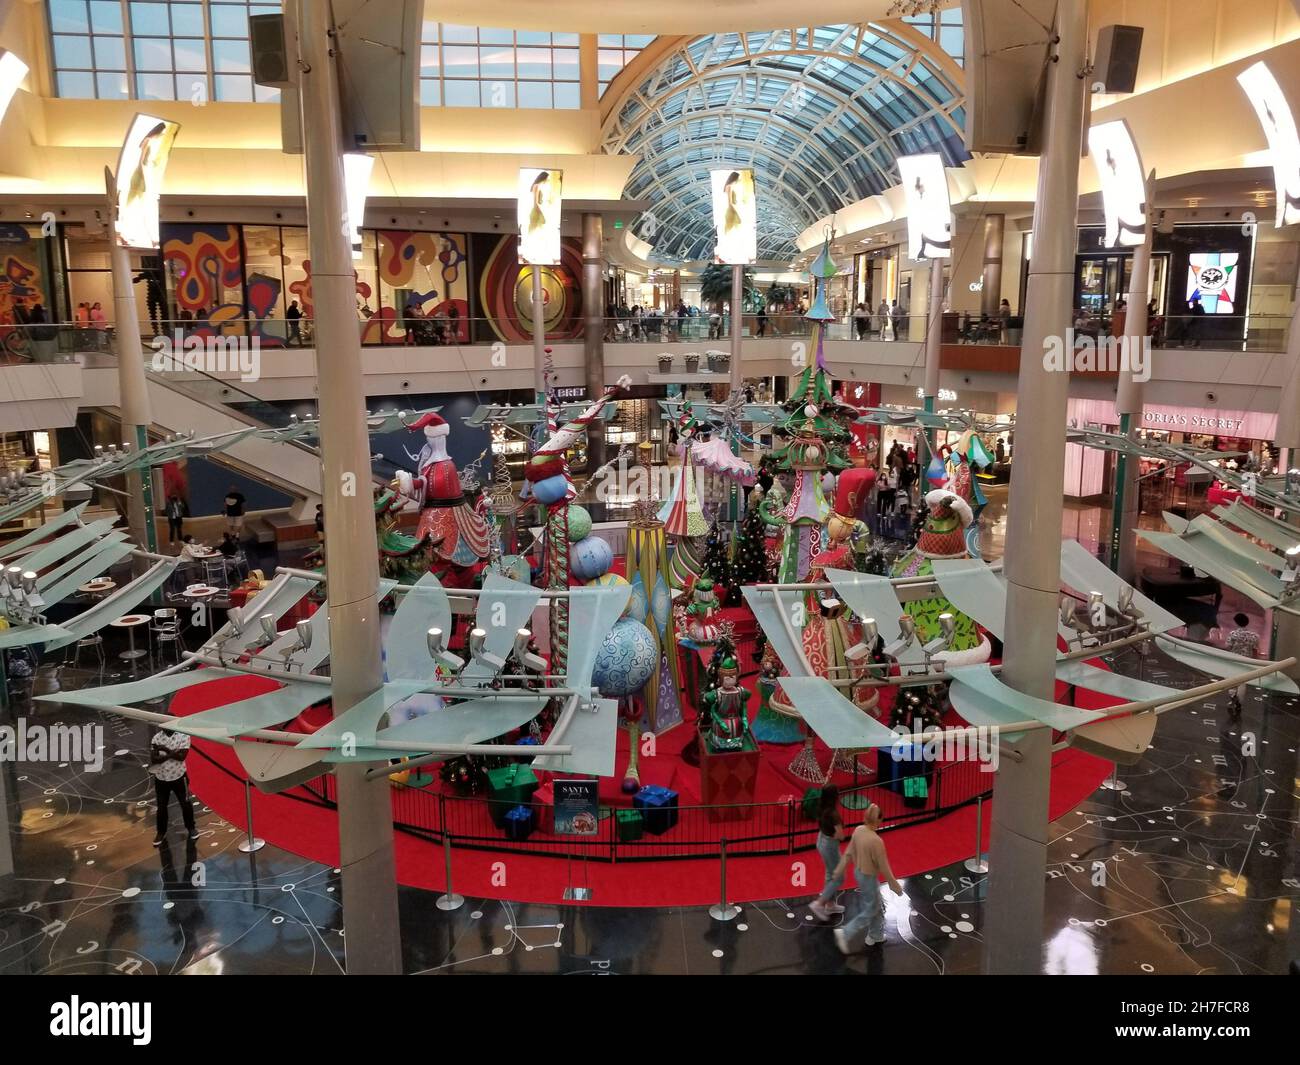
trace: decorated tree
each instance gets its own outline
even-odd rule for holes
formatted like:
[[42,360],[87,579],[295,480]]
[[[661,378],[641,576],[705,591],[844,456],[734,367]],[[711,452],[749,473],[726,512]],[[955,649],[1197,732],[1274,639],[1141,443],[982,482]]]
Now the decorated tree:
[[759,507],[764,497],[762,489],[756,486],[750,494],[745,517],[735,538],[733,565],[734,578],[737,585],[749,585],[768,582],[773,578],[768,561],[766,538],[766,527]]
[[705,544],[704,571],[713,582],[717,592],[718,605],[727,605],[730,599],[731,591],[736,582],[732,562],[728,550],[729,544],[722,539],[719,522],[715,519],[710,528]]

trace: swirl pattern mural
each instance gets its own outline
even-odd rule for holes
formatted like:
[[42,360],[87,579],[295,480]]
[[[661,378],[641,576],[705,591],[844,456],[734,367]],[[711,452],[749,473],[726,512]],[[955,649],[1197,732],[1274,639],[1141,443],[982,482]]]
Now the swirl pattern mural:
[[[483,235],[482,242],[476,241],[476,252],[486,251],[479,274],[479,298],[482,314],[488,318],[494,338],[510,343],[529,343],[532,339],[532,267],[517,262],[517,236]],[[562,263],[554,267],[541,267],[547,334],[554,339],[573,339],[581,336],[581,243],[573,238],[562,238]]]

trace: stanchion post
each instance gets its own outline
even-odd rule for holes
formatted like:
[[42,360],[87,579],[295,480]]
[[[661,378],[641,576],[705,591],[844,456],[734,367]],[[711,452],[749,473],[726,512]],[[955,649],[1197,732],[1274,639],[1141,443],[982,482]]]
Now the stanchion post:
[[724,837],[720,842],[720,901],[709,909],[711,918],[721,922],[727,922],[733,920],[740,912],[740,908],[729,904],[727,900],[726,873],[727,855],[727,841]]
[[445,892],[436,899],[436,907],[444,911],[454,911],[464,905],[465,901],[464,897],[454,892],[452,882],[452,857],[451,836],[446,819],[446,796],[439,793],[439,817],[442,831],[445,867]]
[[977,796],[977,819],[975,843],[976,843],[974,856],[964,862],[964,867],[970,872],[981,874],[988,873],[988,863],[984,856],[982,846],[982,810],[983,796]]
[[244,782],[246,818],[246,839],[237,846],[242,853],[253,853],[265,847],[265,840],[255,837],[254,830],[251,797],[252,785],[250,780],[246,778]]
[[1118,764],[1114,762],[1111,773],[1101,786],[1107,790],[1118,791],[1122,792],[1127,790],[1127,786],[1123,781],[1118,778]]

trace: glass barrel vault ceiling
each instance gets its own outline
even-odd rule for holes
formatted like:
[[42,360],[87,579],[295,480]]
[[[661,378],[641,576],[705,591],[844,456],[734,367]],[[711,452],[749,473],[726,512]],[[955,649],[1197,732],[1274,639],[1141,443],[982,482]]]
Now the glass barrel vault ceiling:
[[[714,242],[709,170],[737,166],[754,168],[758,199],[758,254],[762,260],[790,259],[797,235],[820,218],[898,183],[897,156],[935,150],[952,166],[969,157],[962,142],[964,92],[924,27],[888,22],[715,35],[691,39],[662,59],[618,105],[604,129],[604,151],[640,155],[623,195],[651,202],[632,230],[666,260],[711,259]],[[949,47],[953,28],[945,26]]]

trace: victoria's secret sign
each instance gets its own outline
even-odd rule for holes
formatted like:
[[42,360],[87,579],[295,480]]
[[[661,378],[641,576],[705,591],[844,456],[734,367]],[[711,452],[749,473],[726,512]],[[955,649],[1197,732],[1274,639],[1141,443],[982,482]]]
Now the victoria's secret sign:
[[[1144,408],[1141,425],[1144,429],[1197,433],[1251,440],[1272,441],[1276,437],[1277,414],[1258,411],[1227,411],[1211,408],[1176,407],[1152,404]],[[1093,424],[1104,426],[1117,426],[1120,420],[1112,400],[1070,398],[1067,418],[1080,425]]]
[[1245,418],[1238,418],[1208,415],[1197,412],[1169,412],[1147,409],[1144,413],[1144,425],[1152,427],[1183,429],[1192,429],[1217,432],[1224,431],[1235,433],[1244,425]]

